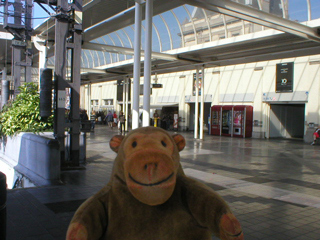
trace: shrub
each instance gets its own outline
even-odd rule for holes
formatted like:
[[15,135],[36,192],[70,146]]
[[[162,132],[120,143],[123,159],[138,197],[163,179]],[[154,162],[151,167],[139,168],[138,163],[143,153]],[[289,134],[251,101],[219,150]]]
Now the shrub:
[[34,83],[26,83],[19,87],[20,92],[13,101],[10,101],[2,110],[0,114],[0,131],[2,135],[8,136],[12,136],[21,132],[29,132],[38,133],[53,129],[53,116],[45,119],[40,117],[40,96],[38,90],[38,85]]

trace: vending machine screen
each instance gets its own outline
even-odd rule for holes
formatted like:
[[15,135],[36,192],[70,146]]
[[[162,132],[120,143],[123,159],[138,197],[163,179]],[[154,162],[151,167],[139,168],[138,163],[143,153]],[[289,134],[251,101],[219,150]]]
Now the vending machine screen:
[[222,113],[222,133],[225,134],[231,134],[231,122],[232,116],[231,112],[233,111],[227,110],[223,110]]

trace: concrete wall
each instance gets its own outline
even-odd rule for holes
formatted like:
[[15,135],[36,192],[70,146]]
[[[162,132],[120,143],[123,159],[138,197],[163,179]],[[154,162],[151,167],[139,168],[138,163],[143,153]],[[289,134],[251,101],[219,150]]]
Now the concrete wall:
[[27,133],[21,133],[14,137],[7,137],[2,140],[0,150],[1,158],[5,159],[7,165],[12,167],[25,176],[37,185],[46,185],[60,182],[60,161],[59,144],[57,140],[43,136]]

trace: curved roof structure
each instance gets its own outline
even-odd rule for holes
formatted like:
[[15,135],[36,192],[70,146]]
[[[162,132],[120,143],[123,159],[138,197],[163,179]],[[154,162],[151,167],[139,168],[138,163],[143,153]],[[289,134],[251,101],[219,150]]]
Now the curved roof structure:
[[[319,35],[320,19],[320,2],[316,0],[197,0],[154,0],[154,12],[152,32],[153,70],[158,73],[189,69],[193,69],[197,64],[216,65],[225,65],[279,58],[290,56],[320,54],[320,39]],[[83,40],[81,65],[83,69],[82,78],[83,83],[88,82],[103,81],[120,79],[125,75],[132,75],[134,33],[135,29],[134,22],[135,0],[111,0],[105,1],[93,0],[91,1],[83,1]],[[34,34],[49,40],[54,40],[54,18],[53,16],[34,30]],[[142,25],[142,50],[144,50],[144,39],[145,33],[143,20]],[[49,65],[55,64],[52,56],[49,60]]]

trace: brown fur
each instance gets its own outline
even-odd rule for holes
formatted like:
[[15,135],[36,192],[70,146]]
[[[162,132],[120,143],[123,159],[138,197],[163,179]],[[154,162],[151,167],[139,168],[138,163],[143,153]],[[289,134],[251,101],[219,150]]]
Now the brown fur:
[[68,229],[67,239],[77,239],[136,240],[210,240],[212,233],[224,240],[242,240],[243,236],[240,225],[223,199],[211,189],[199,182],[185,176],[181,167],[179,153],[185,146],[185,139],[179,134],[171,136],[164,130],[152,127],[146,127],[131,131],[125,138],[121,136],[114,136],[110,142],[110,147],[118,153],[115,161],[111,180],[104,188],[81,205],[75,214]]

